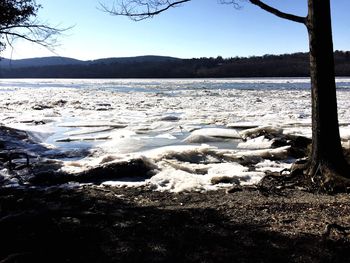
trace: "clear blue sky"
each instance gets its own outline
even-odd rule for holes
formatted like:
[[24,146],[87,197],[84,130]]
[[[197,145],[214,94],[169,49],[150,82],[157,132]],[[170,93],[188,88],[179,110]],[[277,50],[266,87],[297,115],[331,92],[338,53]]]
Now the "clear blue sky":
[[[135,22],[125,17],[115,17],[98,10],[99,1],[108,4],[113,0],[37,0],[43,7],[39,13],[39,19],[48,22],[52,25],[68,26],[75,25],[59,39],[61,45],[55,49],[57,55],[86,60],[109,57],[119,57],[145,55],[165,55],[183,58],[221,56],[226,57],[289,53],[309,50],[306,30],[303,25],[278,18],[243,0],[239,0],[243,8],[237,11],[232,5],[220,5],[217,0],[195,0],[150,19],[139,22]],[[350,19],[349,15],[350,5],[350,0],[332,0],[334,44],[335,49],[344,50],[350,50]],[[46,50],[17,40],[14,51],[7,50],[1,55],[15,59],[55,55]],[[287,12],[291,12],[298,15],[306,15],[306,6],[307,0],[265,0],[265,2]]]

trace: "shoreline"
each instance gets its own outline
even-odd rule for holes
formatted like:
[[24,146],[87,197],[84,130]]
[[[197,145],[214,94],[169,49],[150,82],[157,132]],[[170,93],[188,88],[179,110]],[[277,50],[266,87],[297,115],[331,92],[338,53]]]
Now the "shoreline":
[[[291,88],[273,92],[269,89],[248,89],[262,84],[257,82],[245,83],[244,89],[230,88],[230,84],[208,82],[205,87],[187,81],[165,85],[144,87],[145,82],[129,85],[129,92],[108,89],[88,81],[83,83],[57,82],[59,88],[50,86],[51,82],[41,82],[44,88],[34,89],[39,83],[28,81],[28,87],[12,87],[9,80],[8,92],[0,93],[3,112],[0,129],[0,144],[2,152],[0,168],[0,204],[0,231],[5,241],[0,250],[0,262],[248,262],[344,262],[350,258],[349,222],[350,198],[348,194],[326,195],[309,193],[302,188],[291,189],[283,187],[275,191],[262,191],[261,187],[243,186],[246,182],[255,184],[266,174],[277,175],[286,170],[296,158],[305,157],[309,142],[310,121],[309,92],[295,87],[300,87],[300,83],[282,83]],[[339,90],[339,104],[342,138],[345,146],[349,146],[350,130],[348,119],[350,112],[348,91]],[[115,181],[122,176],[141,176],[144,183],[131,187],[102,184],[106,181]],[[75,149],[78,139],[108,138],[112,139],[95,143],[99,148]],[[140,152],[146,145],[156,148],[151,152]],[[283,84],[273,82],[266,84],[278,87]],[[132,151],[142,153],[138,156],[132,155]],[[187,145],[169,146],[180,142]]]
[[0,262],[27,262],[32,259],[38,262],[61,262],[65,261],[82,262],[242,262],[345,262],[350,255],[349,231],[341,232],[337,226],[347,227],[350,210],[350,197],[346,194],[339,194],[334,196],[309,193],[297,190],[284,190],[281,195],[264,195],[258,191],[243,187],[241,191],[229,194],[222,190],[203,193],[188,192],[182,193],[155,192],[143,187],[135,188],[125,188],[86,186],[75,189],[66,189],[52,188],[46,191],[9,189],[0,189],[0,197],[2,206],[0,224],[0,229],[5,242],[0,253]]

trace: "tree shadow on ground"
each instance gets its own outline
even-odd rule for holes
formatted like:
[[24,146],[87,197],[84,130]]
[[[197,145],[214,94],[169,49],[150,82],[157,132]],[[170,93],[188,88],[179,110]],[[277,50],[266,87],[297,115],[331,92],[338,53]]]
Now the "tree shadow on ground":
[[344,240],[336,241],[309,234],[297,235],[284,235],[278,232],[269,230],[268,226],[254,223],[247,223],[247,218],[240,224],[215,209],[196,208],[176,209],[160,205],[143,206],[129,201],[114,193],[102,189],[91,194],[88,190],[51,188],[43,190],[22,190],[4,189],[0,190],[1,204],[0,230],[2,242],[0,253],[0,262],[346,262],[350,257],[350,243]]

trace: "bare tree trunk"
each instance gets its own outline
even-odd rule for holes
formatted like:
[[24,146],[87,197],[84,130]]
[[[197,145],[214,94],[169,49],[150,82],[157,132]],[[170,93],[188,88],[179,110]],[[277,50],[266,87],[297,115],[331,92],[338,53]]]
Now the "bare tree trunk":
[[309,12],[307,20],[307,27],[309,36],[310,54],[310,66],[312,99],[312,136],[313,140],[308,173],[309,176],[314,176],[326,168],[343,176],[350,178],[348,166],[343,154],[339,132],[339,128],[337,110],[336,87],[335,81],[333,48],[331,22],[330,4],[330,0],[308,0],[308,6]]

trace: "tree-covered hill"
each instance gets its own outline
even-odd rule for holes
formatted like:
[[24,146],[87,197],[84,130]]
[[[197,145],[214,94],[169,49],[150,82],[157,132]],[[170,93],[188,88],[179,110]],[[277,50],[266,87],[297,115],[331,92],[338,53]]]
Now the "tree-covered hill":
[[[15,60],[2,59],[0,62],[0,77],[3,78],[194,78],[217,77],[304,77],[309,76],[309,72],[308,53],[293,53],[295,54],[270,55],[247,57],[242,57],[224,58],[220,57],[214,58],[204,58],[180,59],[171,57],[153,56],[146,56],[123,58],[111,58],[88,61],[82,61],[69,58],[55,57]],[[350,51],[335,51],[336,76],[350,76]]]

